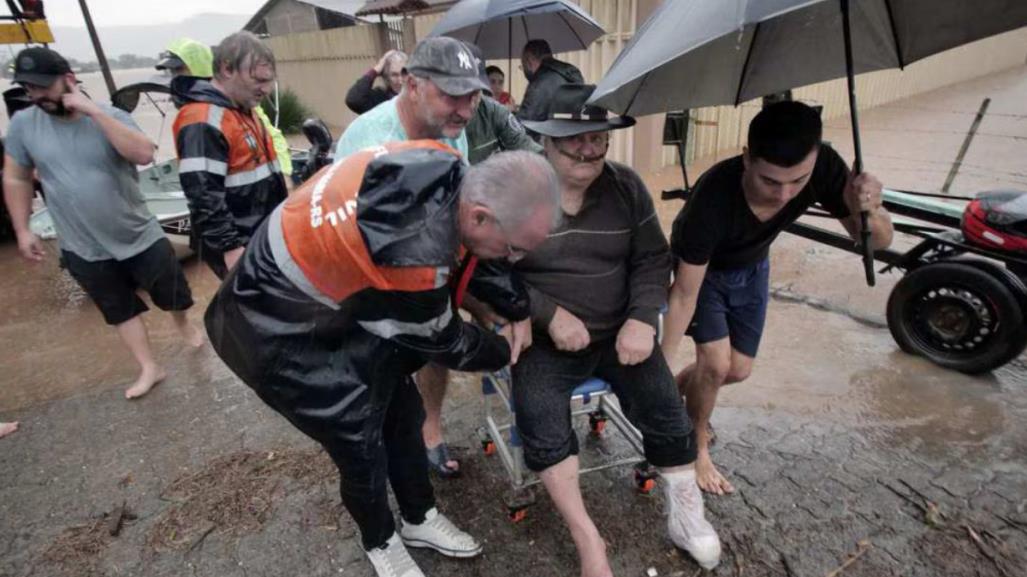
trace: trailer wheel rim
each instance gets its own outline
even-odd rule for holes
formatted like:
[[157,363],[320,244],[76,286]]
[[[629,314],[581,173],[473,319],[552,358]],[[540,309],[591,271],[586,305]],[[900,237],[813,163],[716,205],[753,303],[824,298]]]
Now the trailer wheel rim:
[[916,297],[910,308],[909,326],[913,329],[912,335],[922,346],[952,354],[971,354],[987,346],[997,332],[999,323],[997,311],[992,303],[984,297],[962,286],[941,286],[925,291]]

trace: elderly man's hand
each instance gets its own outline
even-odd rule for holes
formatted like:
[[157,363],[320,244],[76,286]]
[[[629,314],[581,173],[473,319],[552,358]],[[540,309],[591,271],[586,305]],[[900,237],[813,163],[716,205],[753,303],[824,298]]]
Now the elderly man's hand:
[[634,319],[628,319],[621,328],[617,336],[616,347],[619,362],[623,365],[634,365],[644,362],[652,353],[655,341],[655,329],[648,324]]
[[573,352],[586,348],[590,342],[590,335],[583,322],[571,313],[561,307],[557,307],[548,328],[549,334],[558,350]]

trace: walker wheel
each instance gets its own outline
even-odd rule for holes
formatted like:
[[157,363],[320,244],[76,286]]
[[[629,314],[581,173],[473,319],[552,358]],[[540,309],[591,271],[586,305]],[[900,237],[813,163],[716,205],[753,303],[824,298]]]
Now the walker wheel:
[[635,466],[634,475],[637,490],[640,494],[649,495],[655,489],[656,485],[655,473],[647,463],[641,463]]
[[589,414],[589,425],[591,433],[596,436],[601,436],[607,424],[607,418],[599,412]]
[[519,523],[526,518],[527,510],[524,508],[519,508],[517,509],[511,509],[509,513],[509,518],[512,523]]
[[646,495],[651,494],[654,489],[656,485],[654,479],[649,478],[647,479],[643,479],[638,481],[637,486],[639,493]]

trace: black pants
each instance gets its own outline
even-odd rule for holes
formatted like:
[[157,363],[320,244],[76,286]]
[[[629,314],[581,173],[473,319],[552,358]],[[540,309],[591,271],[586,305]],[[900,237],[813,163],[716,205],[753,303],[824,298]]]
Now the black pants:
[[228,273],[228,269],[224,257],[224,253],[206,248],[199,244],[199,248],[197,251],[201,261],[205,263],[209,267],[219,280],[224,280]]
[[669,467],[692,463],[697,457],[693,428],[671,373],[657,345],[646,362],[626,367],[618,362],[614,338],[594,343],[582,351],[570,353],[557,350],[549,340],[536,338],[534,345],[522,353],[517,364],[512,367],[512,393],[517,426],[523,439],[525,463],[533,471],[542,471],[578,453],[578,443],[571,424],[570,396],[574,388],[593,375],[608,382],[617,396],[626,417],[642,434],[646,459],[654,466]]
[[428,510],[435,506],[433,490],[428,475],[428,465],[421,427],[424,421],[423,402],[411,378],[394,386],[391,399],[385,407],[351,404],[347,409],[365,417],[332,424],[322,417],[333,402],[342,402],[347,396],[361,393],[343,385],[327,390],[317,386],[294,387],[286,394],[273,388],[255,388],[258,396],[302,431],[320,443],[335,463],[340,473],[340,492],[344,505],[360,529],[363,547],[367,550],[383,545],[396,530],[393,514],[389,506],[386,480],[391,484],[403,518],[410,523],[422,523]]
[[405,521],[418,524],[435,504],[421,428],[425,417],[422,400],[410,376],[424,361],[398,351],[395,345],[364,330],[343,311],[333,311],[297,292],[282,275],[240,274],[250,264],[244,263],[230,272],[206,313],[205,322],[212,346],[225,363],[270,406],[304,433],[321,444],[339,469],[341,499],[360,529],[364,549],[382,546],[395,531],[395,521],[389,505],[387,488],[390,483]]

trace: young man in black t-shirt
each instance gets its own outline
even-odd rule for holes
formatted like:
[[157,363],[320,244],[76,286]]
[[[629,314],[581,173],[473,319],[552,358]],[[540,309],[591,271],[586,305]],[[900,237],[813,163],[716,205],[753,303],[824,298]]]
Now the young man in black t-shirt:
[[882,185],[874,176],[865,173],[852,177],[843,159],[831,148],[821,142],[822,126],[818,113],[800,102],[780,102],[764,108],[750,123],[747,147],[741,155],[716,164],[698,180],[689,200],[674,222],[671,244],[678,261],[664,326],[663,354],[671,360],[687,327],[696,344],[696,362],[677,375],[678,388],[686,396],[688,412],[696,428],[698,451],[696,466],[697,482],[703,490],[717,494],[734,492],[731,484],[713,465],[709,452],[709,422],[720,386],[745,380],[750,374],[763,329],[769,293],[768,249],[779,233],[817,203],[840,221],[854,240],[860,237],[859,211],[868,210],[872,246],[876,251],[890,245],[893,231],[889,215],[882,207]]

